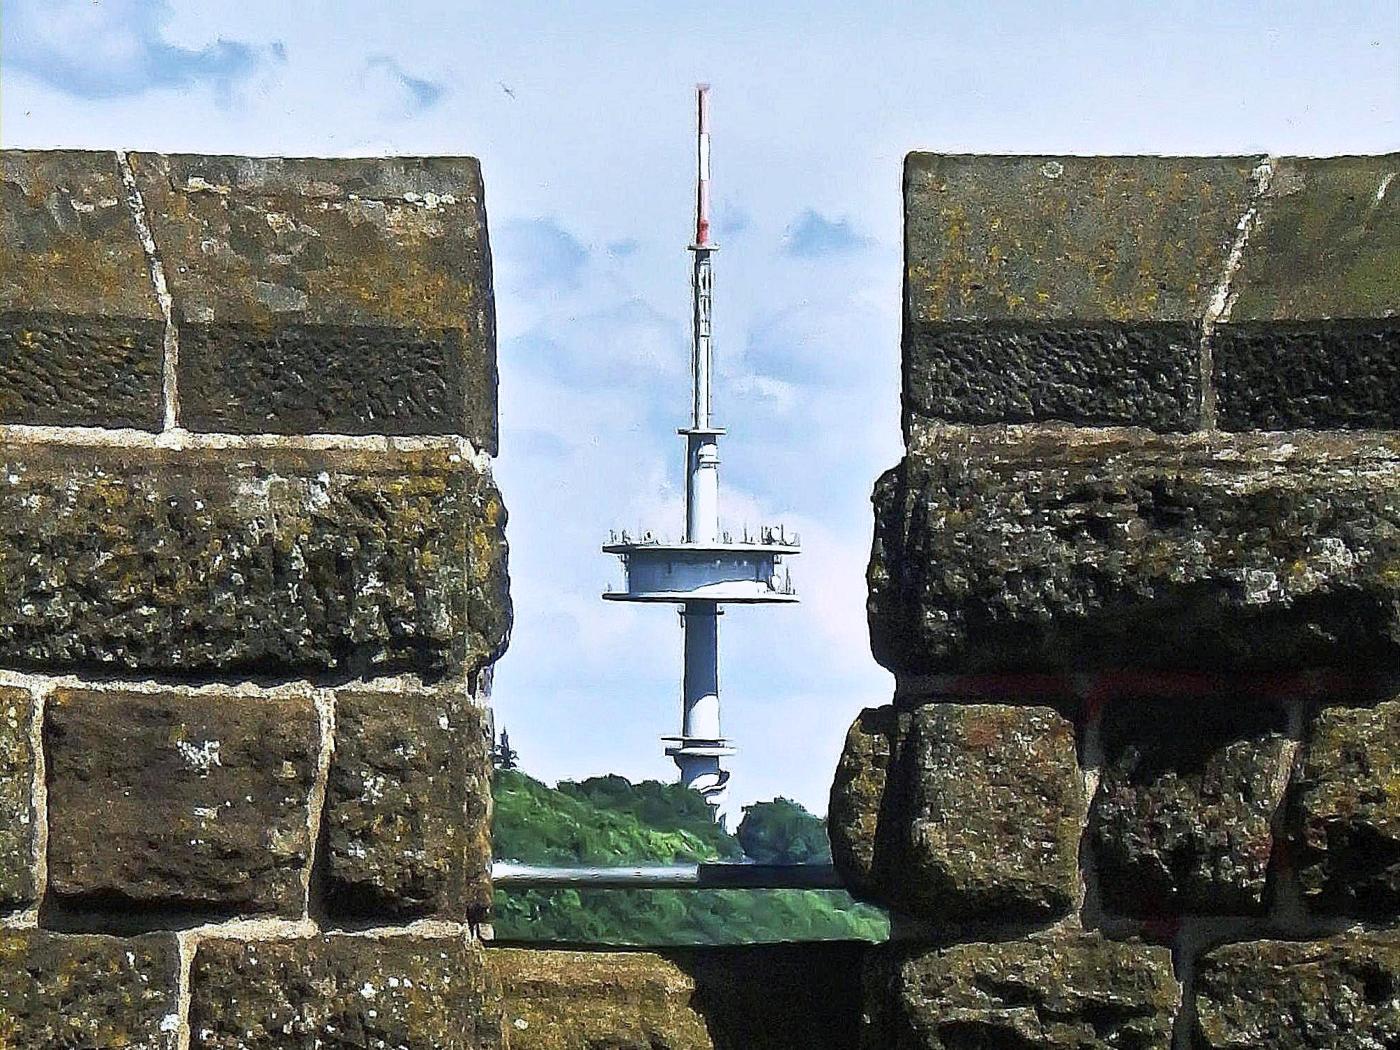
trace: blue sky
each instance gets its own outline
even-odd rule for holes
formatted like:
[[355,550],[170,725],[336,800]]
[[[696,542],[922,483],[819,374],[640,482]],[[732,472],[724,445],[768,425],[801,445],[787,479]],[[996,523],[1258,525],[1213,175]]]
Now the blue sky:
[[497,469],[509,506],[517,627],[497,676],[495,706],[529,770],[548,779],[604,772],[671,778],[657,736],[676,730],[680,632],[673,612],[604,604],[597,594],[620,573],[597,549],[611,527],[678,529],[686,388],[692,83],[712,82],[717,225],[717,419],[729,427],[722,472],[728,521],[784,520],[802,533],[806,552],[793,566],[805,603],[796,609],[730,610],[722,625],[725,731],[736,740],[734,804],[786,793],[823,812],[841,738],[858,709],[888,700],[892,681],[869,658],[863,606],[871,482],[898,458],[899,165],[909,149],[993,152],[1317,153],[1380,152],[1400,148],[1400,9],[1394,0],[1359,3],[993,3],[536,3],[298,1],[5,0],[0,68],[0,141],[7,147],[86,147],[293,155],[474,154],[483,160],[497,273],[503,453]]

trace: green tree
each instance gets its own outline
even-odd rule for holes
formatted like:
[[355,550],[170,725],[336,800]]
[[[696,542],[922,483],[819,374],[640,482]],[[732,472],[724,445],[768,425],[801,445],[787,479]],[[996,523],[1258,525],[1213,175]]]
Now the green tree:
[[828,863],[832,858],[825,822],[794,801],[780,797],[767,802],[760,802],[744,807],[744,816],[737,830],[737,837],[746,855],[757,863],[786,864]]

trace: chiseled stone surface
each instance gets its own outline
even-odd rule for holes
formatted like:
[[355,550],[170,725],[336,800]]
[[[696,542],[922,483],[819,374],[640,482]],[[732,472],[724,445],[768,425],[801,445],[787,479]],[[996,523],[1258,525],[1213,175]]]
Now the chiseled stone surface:
[[483,949],[456,937],[332,935],[312,938],[246,942],[213,939],[200,942],[192,964],[190,1020],[192,1050],[370,1050],[500,1050],[505,1044],[500,1021],[500,999],[497,985],[486,966]]
[[1103,904],[1109,911],[1144,916],[1175,914],[1259,914],[1265,906],[1265,884],[1273,849],[1272,823],[1284,797],[1288,771],[1287,719],[1282,706],[1216,696],[1202,701],[1121,699],[1108,705],[1102,728],[1104,763],[1089,822]]
[[479,162],[471,157],[303,159],[134,154],[131,159],[169,279],[181,330],[180,378],[183,416],[192,429],[247,432],[462,433],[493,453],[496,443],[494,324],[490,258]]
[[53,425],[131,426],[158,430],[161,419],[161,377],[164,325],[114,152],[5,150],[0,156],[3,167],[0,199],[0,422]]
[[0,449],[0,664],[58,670],[95,668],[184,673],[302,674],[331,671],[363,674],[407,670],[433,674],[478,666],[502,648],[509,620],[503,509],[493,483],[462,456],[450,451],[124,448],[14,443]]
[[65,935],[31,930],[0,930],[0,1048],[15,1050],[176,1050],[178,1017],[176,981],[179,963],[175,936],[166,933],[129,939],[92,935]]
[[1090,425],[1140,425],[1166,431],[1195,429],[1200,417],[1200,326],[1190,322],[1117,324],[1095,323],[988,322],[912,325],[904,341],[904,416],[968,423],[1064,421]]
[[505,1004],[504,1015],[512,1050],[818,1050],[852,1050],[859,1038],[863,945],[840,943],[804,943],[640,952],[491,949],[490,966],[500,976]]
[[881,478],[874,493],[876,527],[868,579],[872,647],[881,664],[898,673],[1114,669],[1131,653],[1133,667],[1221,671],[1278,671],[1309,667],[1394,668],[1400,660],[1400,437],[1368,434],[1150,436],[1133,432],[1049,428],[1031,432],[929,426],[920,430],[904,462]]
[[351,690],[338,694],[336,709],[336,746],[330,770],[325,811],[329,905],[334,913],[404,917],[429,915],[461,919],[490,907],[490,760],[484,710],[460,693],[412,691],[394,694]]
[[0,686],[0,912],[32,904],[35,897],[34,854],[35,827],[32,798],[35,757],[30,734],[34,700],[28,690]]
[[834,859],[853,894],[937,924],[1029,922],[1058,918],[1071,909],[1078,884],[1077,854],[1087,805],[1077,759],[1073,725],[1058,712],[1044,707],[934,703],[900,716],[887,708],[861,716],[850,734],[835,788],[830,820]]
[[862,1046],[865,1050],[1023,1050],[1169,1050],[1181,993],[1173,975],[1169,949],[1110,941],[1093,934],[1067,934],[1000,943],[969,943],[941,949],[912,948],[893,944],[872,950],[867,971],[867,1015]]
[[1215,949],[1198,961],[1195,985],[1197,1044],[1204,1050],[1365,1050],[1400,1045],[1400,942],[1392,935],[1348,935],[1312,942],[1259,941],[1239,943]]
[[1302,771],[1295,784],[1293,813],[1294,857],[1308,907],[1320,912],[1384,919],[1393,918],[1400,909],[1400,703],[1399,699],[1368,707],[1328,707],[1318,714],[1309,732]]
[[221,690],[102,691],[66,688],[56,690],[46,706],[44,731],[48,781],[50,893],[81,907],[195,909],[235,912],[271,912],[291,916],[302,914],[311,848],[308,807],[319,747],[316,711],[307,695],[229,695]]

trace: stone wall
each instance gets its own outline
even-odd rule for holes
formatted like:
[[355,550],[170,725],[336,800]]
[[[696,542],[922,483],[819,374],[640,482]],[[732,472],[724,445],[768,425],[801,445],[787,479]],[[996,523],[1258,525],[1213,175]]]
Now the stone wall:
[[490,906],[488,684],[510,627],[503,506],[490,475],[496,442],[493,301],[481,173],[472,158],[312,161],[106,153],[5,151],[0,229],[0,949],[0,1048],[489,1048],[503,1045],[499,985],[472,930]]
[[877,483],[868,604],[873,651],[898,681],[892,705],[863,712],[851,728],[831,795],[832,842],[851,890],[896,912],[897,942],[872,951],[866,966],[864,1045],[870,1048],[1365,1048],[1400,1044],[1400,316],[1400,159],[978,157],[911,154],[905,170],[904,460]]

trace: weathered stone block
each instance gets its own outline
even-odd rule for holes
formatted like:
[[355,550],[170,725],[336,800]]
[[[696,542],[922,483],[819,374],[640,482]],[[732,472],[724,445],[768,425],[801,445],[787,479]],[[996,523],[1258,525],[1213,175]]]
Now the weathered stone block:
[[1382,318],[1400,314],[1400,194],[1394,180],[1400,171],[1400,153],[1386,155],[1315,158],[1286,157],[1275,160],[1268,188],[1260,204],[1260,218],[1230,285],[1234,300],[1230,315],[1231,322],[1324,318]]
[[3,150],[0,219],[0,422],[24,424],[159,427],[164,324],[114,152]]
[[311,845],[308,808],[319,748],[316,713],[309,697],[297,695],[229,695],[225,690],[137,692],[61,688],[52,695],[45,712],[49,823],[49,891],[74,905],[302,914]]
[[448,451],[302,451],[277,447],[184,449],[11,444],[0,449],[0,664],[50,669],[95,668],[171,672],[287,674],[411,670],[432,674],[478,666],[502,648],[510,615],[505,563],[504,512],[494,485],[462,456]]
[[1322,912],[1392,919],[1400,908],[1400,699],[1367,708],[1326,708],[1317,716],[1305,747],[1304,766],[1295,786],[1293,824],[1294,858],[1308,906]]
[[482,948],[453,937],[331,935],[317,938],[248,942],[209,940],[200,943],[192,964],[190,1019],[192,1050],[277,1050],[315,1046],[321,1050],[360,1050],[377,1047],[405,1050],[498,1050],[503,1044],[498,986],[488,972]]
[[374,433],[462,433],[493,453],[496,442],[494,323],[490,258],[480,169],[474,158],[287,159],[138,154],[131,158],[170,282],[181,330],[180,376],[183,418],[192,429]]
[[864,945],[806,943],[728,948],[673,949],[661,952],[588,952],[494,949],[489,952],[490,967],[500,976],[505,1000],[505,1019],[512,1050],[657,1050],[848,1050],[857,1044],[861,1009],[861,973]]
[[1229,945],[1207,953],[1198,963],[1196,980],[1197,1044],[1205,1050],[1363,1050],[1400,1045],[1400,944],[1393,936],[1352,935],[1311,942],[1256,941]]
[[[906,739],[891,738],[891,715],[864,717],[854,729],[841,765],[851,771],[869,755],[871,773],[839,782],[830,820],[836,861],[853,892],[900,911],[939,923],[1040,921],[1061,916],[1072,908],[1078,884],[1078,849],[1087,807],[1071,723],[1049,707],[931,704],[912,712]],[[876,797],[881,759],[887,762],[883,798]]]
[[921,430],[902,464],[882,477],[875,489],[876,529],[869,574],[872,645],[879,662],[899,674],[1086,669],[1122,667],[1227,671],[1276,671],[1324,666],[1379,670],[1400,665],[1400,439],[1379,435],[1208,435],[1169,437],[1069,429],[1030,432],[930,426]]
[[385,693],[345,691],[337,698],[336,741],[326,800],[329,904],[333,913],[464,918],[490,905],[490,755],[484,711],[459,693]]
[[971,943],[939,950],[918,950],[892,945],[871,951],[867,980],[867,1019],[862,1046],[869,1050],[972,1050],[978,1048],[1057,1050],[1169,1050],[1174,1020],[1181,992],[1173,977],[1171,955],[1166,948],[1108,941],[1097,935],[1063,935],[1001,943]]
[[1255,187],[1252,175],[1260,157],[1011,157],[910,153],[904,172],[906,336],[926,322],[1001,320],[1189,321],[1201,318],[1223,273],[1238,221],[1248,209]]
[[32,930],[0,930],[0,1047],[15,1050],[176,1050],[178,1015],[176,983],[179,961],[175,936],[164,934],[122,939],[107,936],[61,935]]
[[[883,895],[882,882],[894,860],[885,854],[896,846],[889,841],[901,816],[892,807],[896,793],[889,790],[891,776],[902,782],[901,769],[896,764],[903,742],[908,737],[911,714],[886,706],[863,710],[848,731],[830,794],[827,825],[835,864],[846,887],[857,897],[876,900]],[[882,823],[882,814],[891,814]]]
[[1214,375],[1220,427],[1230,430],[1340,429],[1345,428],[1400,429],[1400,320],[1371,320],[1230,324],[1219,329],[1214,338]]
[[32,799],[35,758],[30,732],[33,715],[33,698],[27,690],[0,686],[0,911],[29,905],[35,900],[34,851],[35,826]]
[[1107,910],[1141,916],[1159,916],[1183,912],[1213,914],[1259,914],[1265,906],[1265,884],[1273,847],[1272,822],[1283,800],[1288,774],[1287,718],[1280,705],[1243,702],[1222,697],[1198,701],[1162,700],[1119,700],[1109,705],[1101,728],[1105,763],[1089,820],[1103,902]]
[[1092,425],[1142,425],[1158,430],[1190,430],[1198,424],[1200,411],[1200,332],[1194,323],[1098,324],[992,322],[980,324],[932,323],[913,328],[904,341],[904,410],[907,420],[920,418],[969,423],[1064,421]]

